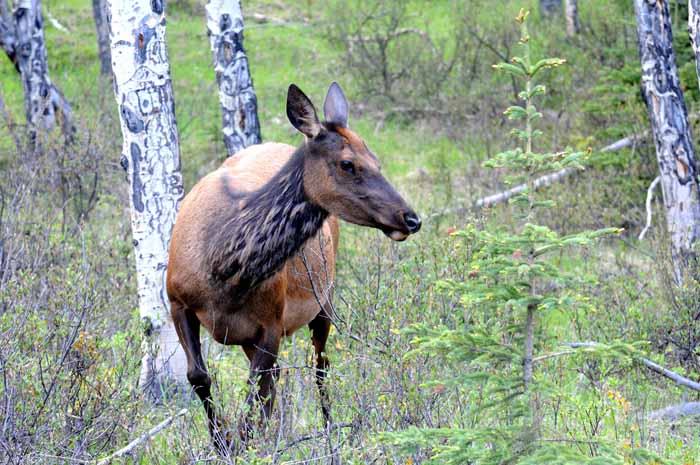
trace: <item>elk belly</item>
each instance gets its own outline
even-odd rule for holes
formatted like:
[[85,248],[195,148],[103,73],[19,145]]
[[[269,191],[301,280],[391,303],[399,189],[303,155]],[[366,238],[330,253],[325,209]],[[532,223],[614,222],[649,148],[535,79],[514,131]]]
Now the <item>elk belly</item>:
[[320,305],[315,298],[307,299],[287,299],[283,315],[284,336],[291,336],[295,331],[311,322],[317,316],[321,309]]

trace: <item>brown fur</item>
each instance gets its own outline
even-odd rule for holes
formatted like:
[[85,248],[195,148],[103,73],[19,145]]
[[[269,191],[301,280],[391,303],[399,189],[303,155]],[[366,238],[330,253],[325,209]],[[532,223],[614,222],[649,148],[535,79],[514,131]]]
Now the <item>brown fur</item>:
[[[225,161],[219,169],[201,180],[183,202],[171,240],[171,253],[167,283],[168,294],[174,299],[186,304],[199,315],[205,327],[220,343],[233,344],[254,338],[254,325],[250,325],[250,330],[241,332],[239,328],[231,328],[230,320],[238,321],[239,316],[228,316],[217,322],[203,315],[212,303],[207,289],[205,264],[202,258],[205,232],[200,226],[209,223],[209,216],[216,214],[222,200],[218,194],[217,182],[226,174],[227,183],[235,183],[235,190],[250,192],[260,188],[286,163],[296,149],[290,145],[270,143],[254,146]],[[283,334],[288,336],[307,323],[321,311],[307,271],[300,254],[288,262],[282,270],[264,284],[261,293],[268,294],[282,292],[286,299],[280,302]],[[310,272],[314,279],[313,285],[321,296],[327,295],[335,276],[335,253],[338,245],[339,231],[337,218],[329,216],[316,240],[311,240],[302,252],[306,257]],[[257,315],[266,314],[269,306],[265,299],[253,299],[261,308],[247,306],[247,313]],[[267,324],[271,314],[263,318],[255,317],[256,324]],[[292,300],[292,308],[284,309],[287,300]]]
[[[297,255],[288,261],[281,270],[262,284],[242,302],[227,301],[227,296],[213,289],[207,278],[208,274],[204,253],[207,235],[206,227],[217,213],[225,209],[227,198],[221,195],[221,181],[225,181],[231,190],[248,193],[259,189],[283,167],[295,151],[294,147],[285,144],[269,143],[250,147],[224,162],[220,168],[202,179],[184,199],[172,235],[167,280],[167,291],[171,300],[172,314],[181,339],[187,341],[187,334],[183,334],[183,325],[193,320],[206,329],[218,343],[241,345],[250,359],[255,356],[256,346],[264,349],[262,342],[266,333],[281,336],[288,336],[320,316],[327,319],[325,312],[330,304],[335,273],[335,262],[339,236],[338,219],[330,215],[320,230]],[[196,386],[208,383],[201,358],[188,351],[190,362],[189,376],[196,388],[209,392],[209,386]],[[215,426],[219,424],[214,411],[207,409]],[[209,395],[205,398],[206,403],[210,403]]]
[[[202,358],[199,332],[202,325],[219,343],[240,345],[250,361],[250,391],[245,402],[261,404],[262,420],[269,416],[274,400],[274,381],[277,375],[276,358],[281,338],[290,335],[304,325],[309,325],[316,354],[316,376],[325,421],[330,422],[329,398],[323,382],[328,364],[324,351],[329,331],[338,236],[338,217],[353,223],[378,229],[394,240],[403,240],[420,229],[420,219],[381,173],[378,160],[359,137],[347,128],[347,102],[337,83],[332,83],[323,110],[333,121],[321,123],[310,100],[293,83],[288,90],[287,115],[292,125],[306,136],[305,143],[297,149],[285,144],[269,143],[248,148],[223,163],[221,167],[203,178],[184,199],[172,235],[167,280],[167,289],[174,323],[188,359],[188,379],[203,403],[209,420],[210,433],[220,451],[226,451],[230,439],[211,400],[211,382]],[[245,441],[250,431],[250,414],[239,427],[240,437]]]

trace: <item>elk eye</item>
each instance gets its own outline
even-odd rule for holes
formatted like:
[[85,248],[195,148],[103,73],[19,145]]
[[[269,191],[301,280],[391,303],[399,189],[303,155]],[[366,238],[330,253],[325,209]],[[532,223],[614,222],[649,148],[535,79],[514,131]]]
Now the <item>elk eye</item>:
[[340,165],[341,169],[349,173],[354,175],[356,171],[355,172],[355,167],[353,163],[351,161],[345,160],[341,160]]

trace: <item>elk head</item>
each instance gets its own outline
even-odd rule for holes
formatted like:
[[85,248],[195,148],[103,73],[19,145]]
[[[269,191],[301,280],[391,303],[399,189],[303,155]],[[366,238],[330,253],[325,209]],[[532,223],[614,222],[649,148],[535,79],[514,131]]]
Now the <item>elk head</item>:
[[304,189],[307,197],[312,203],[349,222],[378,229],[395,241],[405,240],[409,235],[418,232],[421,226],[420,219],[382,174],[379,161],[359,136],[348,128],[348,103],[339,85],[335,82],[329,87],[324,105],[325,121],[320,122],[312,102],[295,84],[289,86],[287,100],[287,115],[292,125],[306,136],[304,170]]

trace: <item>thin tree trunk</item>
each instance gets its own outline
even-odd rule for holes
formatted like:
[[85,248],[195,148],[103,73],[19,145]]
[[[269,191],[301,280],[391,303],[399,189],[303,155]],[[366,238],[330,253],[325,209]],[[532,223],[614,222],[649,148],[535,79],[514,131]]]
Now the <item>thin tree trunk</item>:
[[562,9],[562,0],[540,0],[539,5],[540,3],[540,9],[542,16],[546,17],[550,17],[561,13]]
[[158,401],[165,388],[187,386],[185,354],[178,341],[174,326],[169,314],[169,303],[166,293],[165,284],[168,250],[171,232],[184,191],[181,176],[178,135],[174,111],[174,101],[165,38],[165,20],[162,2],[152,0],[109,0],[109,6],[115,95],[119,109],[123,139],[122,164],[127,171],[130,188],[131,220],[135,257],[140,314],[146,328],[146,343],[140,381],[141,386]]
[[213,55],[223,120],[222,126],[224,143],[229,157],[233,155],[244,148],[262,142],[257,111],[257,101],[249,68],[248,60],[243,45],[243,19],[239,0],[209,0],[206,7],[208,32]]
[[93,10],[93,14],[96,28],[98,51],[98,56],[100,63],[100,75],[107,76],[111,75],[111,58],[110,47],[109,26],[106,15],[106,0],[92,0]]
[[59,125],[68,141],[72,140],[75,134],[71,106],[60,91],[51,81],[48,71],[47,55],[44,37],[40,0],[18,0],[14,14],[10,15],[8,6],[5,0],[0,0],[0,44],[8,57],[14,64],[21,77],[24,93],[26,117],[31,140],[35,143],[38,132],[49,132]]
[[697,167],[686,107],[680,85],[672,43],[670,15],[667,1],[634,0],[634,4],[637,21],[638,40],[642,74],[642,94],[648,109],[659,167],[668,228],[671,237],[676,279],[680,282],[687,260],[693,256],[693,247],[700,236],[700,198],[697,181]]
[[688,21],[688,30],[692,47],[695,55],[696,73],[700,87],[700,0],[689,0],[688,5],[689,14]]
[[0,0],[0,44],[10,60],[15,66],[16,69],[19,73],[19,67],[16,58],[16,37],[14,25],[14,19],[7,4],[8,0]]
[[567,36],[572,37],[580,33],[580,24],[579,20],[578,11],[577,0],[565,0],[566,27],[567,32]]

